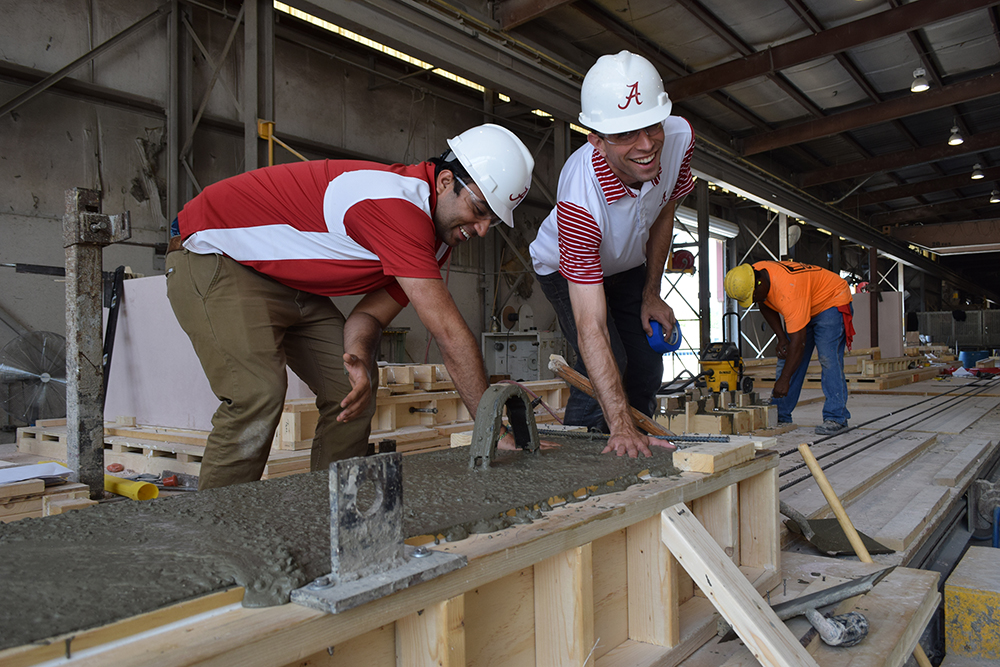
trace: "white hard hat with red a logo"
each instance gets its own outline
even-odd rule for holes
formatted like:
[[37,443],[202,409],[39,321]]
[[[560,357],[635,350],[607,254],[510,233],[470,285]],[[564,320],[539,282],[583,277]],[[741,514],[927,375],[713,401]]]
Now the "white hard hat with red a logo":
[[449,147],[482,191],[487,202],[495,214],[509,226],[513,227],[512,211],[526,196],[530,187],[534,161],[529,151],[516,135],[505,128],[492,124],[484,124],[465,131],[447,141]]
[[661,122],[670,115],[672,104],[668,95],[664,90],[661,78],[653,65],[643,57],[624,50],[616,54],[602,56],[591,68],[586,75],[582,85],[580,123],[602,134],[612,134],[637,130]]

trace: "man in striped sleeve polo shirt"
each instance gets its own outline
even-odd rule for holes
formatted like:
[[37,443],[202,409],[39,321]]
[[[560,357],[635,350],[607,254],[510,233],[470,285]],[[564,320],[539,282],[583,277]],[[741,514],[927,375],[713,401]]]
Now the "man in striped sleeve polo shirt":
[[[384,165],[370,162],[324,160],[272,166],[238,175],[209,186],[180,211],[166,260],[168,297],[179,323],[190,338],[219,403],[199,473],[199,490],[260,479],[284,404],[287,365],[316,393],[319,417],[311,453],[311,470],[327,469],[331,461],[364,455],[374,408],[375,361],[381,332],[410,301],[438,345],[452,379],[469,412],[473,415],[488,384],[480,348],[442,280],[441,268],[454,246],[502,222],[512,227],[512,212],[528,192],[534,162],[528,150],[515,135],[502,127],[488,124],[473,128],[447,141],[451,151],[418,165]],[[328,297],[364,295],[346,318]]]
[[560,174],[556,207],[542,224],[530,251],[540,286],[554,308],[564,334],[577,353],[576,370],[590,377],[598,400],[573,389],[565,411],[565,423],[590,427],[611,434],[606,451],[628,456],[649,455],[649,447],[663,442],[641,433],[632,423],[629,405],[651,416],[655,408],[655,395],[662,382],[662,356],[651,348],[645,336],[652,334],[651,320],[659,322],[667,335],[676,324],[672,310],[660,297],[661,278],[672,240],[675,204],[694,188],[689,166],[694,144],[694,133],[688,121],[670,115],[671,102],[654,67],[643,57],[624,51],[601,57],[588,72],[582,85],[580,122],[591,130],[587,143],[570,156]]

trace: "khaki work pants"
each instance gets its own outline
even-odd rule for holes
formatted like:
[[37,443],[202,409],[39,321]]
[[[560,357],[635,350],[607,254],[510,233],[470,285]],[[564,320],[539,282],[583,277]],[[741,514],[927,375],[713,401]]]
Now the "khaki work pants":
[[373,410],[375,390],[367,414],[344,424],[336,421],[341,402],[352,387],[342,365],[344,316],[329,298],[292,289],[223,255],[201,255],[179,249],[166,255],[168,299],[183,330],[189,335],[212,389],[221,402],[213,418],[199,477],[199,490],[258,480],[262,474],[283,408],[287,384],[286,363],[316,395],[319,417],[311,453],[311,470],[327,469],[332,461],[365,455]]

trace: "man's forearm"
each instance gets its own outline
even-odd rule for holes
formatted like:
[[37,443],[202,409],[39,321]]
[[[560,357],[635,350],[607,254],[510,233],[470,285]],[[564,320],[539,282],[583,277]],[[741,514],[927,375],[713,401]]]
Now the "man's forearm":
[[662,278],[672,242],[675,202],[669,202],[661,211],[650,230],[650,235],[646,245],[646,265],[647,271],[644,289],[644,299],[648,296],[659,298]]
[[443,360],[458,393],[473,419],[483,394],[489,385],[482,356],[474,337],[466,327],[463,331],[453,332],[445,339],[437,338],[438,346],[441,352]]
[[364,313],[354,312],[346,320],[344,326],[344,352],[356,356],[366,364],[370,369],[374,369],[382,331],[382,325],[374,316]]
[[634,429],[628,402],[618,367],[611,349],[610,342],[605,331],[587,331],[579,330],[578,335],[578,345],[597,399],[601,406],[605,419],[613,434],[621,430]]

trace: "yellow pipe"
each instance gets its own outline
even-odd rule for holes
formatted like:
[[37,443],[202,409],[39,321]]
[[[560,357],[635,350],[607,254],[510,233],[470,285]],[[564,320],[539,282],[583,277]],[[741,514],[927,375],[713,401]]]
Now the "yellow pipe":
[[158,488],[151,483],[138,481],[129,480],[106,474],[104,477],[104,490],[113,493],[130,498],[134,500],[148,500],[158,498]]

